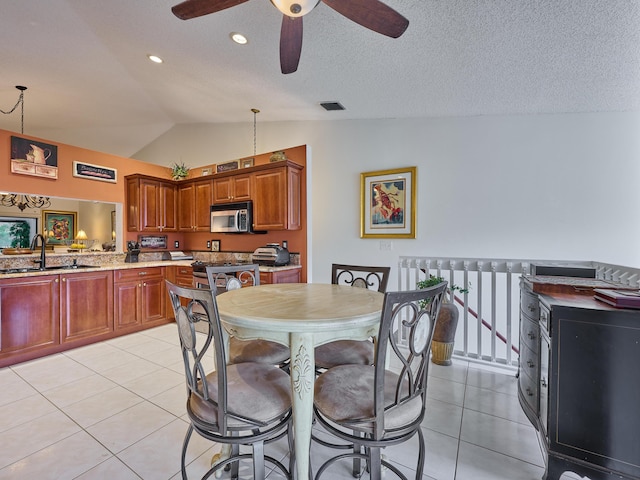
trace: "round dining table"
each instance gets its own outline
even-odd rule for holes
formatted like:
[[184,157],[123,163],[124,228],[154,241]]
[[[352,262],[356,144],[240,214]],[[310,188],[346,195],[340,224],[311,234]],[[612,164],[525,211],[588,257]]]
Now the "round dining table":
[[241,339],[262,339],[274,341],[290,347],[291,392],[297,480],[309,478],[309,462],[312,422],[315,373],[314,350],[316,346],[336,340],[353,339],[359,340],[377,336],[384,295],[379,292],[356,287],[314,283],[302,284],[268,284],[228,291],[219,295],[217,301],[221,321],[227,333]]

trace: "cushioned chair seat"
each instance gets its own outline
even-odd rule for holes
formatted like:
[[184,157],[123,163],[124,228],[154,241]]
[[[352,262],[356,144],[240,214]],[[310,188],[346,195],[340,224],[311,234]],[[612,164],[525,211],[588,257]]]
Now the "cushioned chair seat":
[[315,360],[316,368],[324,369],[328,369],[338,365],[347,364],[372,365],[374,361],[375,348],[373,343],[368,340],[361,341],[345,340],[331,342],[315,348]]
[[[342,365],[331,369],[319,376],[315,384],[315,393],[314,404],[327,418],[345,425],[347,424],[360,431],[368,431],[373,428],[374,408],[374,385],[375,367],[363,365]],[[385,412],[384,418],[385,430],[391,430],[397,427],[410,423],[420,416],[422,409],[422,400],[419,396],[411,401],[396,407],[392,407]],[[393,404],[395,399],[395,387],[400,376],[387,370],[385,374],[385,407]]]
[[229,337],[229,359],[230,363],[255,362],[272,365],[278,365],[282,364],[288,360],[290,355],[290,351],[289,347],[273,342],[265,340],[241,340],[234,337]]
[[[249,418],[264,423],[268,423],[281,416],[290,408],[290,377],[283,371],[270,365],[254,363],[242,363],[235,365],[230,365],[227,369],[227,399],[229,407],[227,422],[230,428],[249,427],[252,425],[236,417]],[[199,420],[212,425],[218,425],[218,408],[214,403],[218,397],[217,384],[217,371],[206,375],[209,395],[214,402],[207,402],[195,395],[189,396],[189,407],[192,412]]]

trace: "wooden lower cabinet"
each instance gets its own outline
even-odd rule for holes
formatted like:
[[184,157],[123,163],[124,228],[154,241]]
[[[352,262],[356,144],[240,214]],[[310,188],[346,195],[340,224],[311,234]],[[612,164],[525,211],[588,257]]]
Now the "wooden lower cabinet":
[[59,326],[60,312],[60,292],[58,275],[38,276],[0,280],[0,367],[9,364],[2,361],[14,355],[21,354],[27,356],[60,344]]
[[125,329],[136,329],[144,325],[161,322],[166,319],[165,282],[165,267],[150,267],[119,270],[114,271],[114,330]]
[[66,274],[60,275],[61,309],[61,339],[63,343],[108,333],[113,331],[113,271],[94,271],[96,272]]
[[281,270],[265,272],[260,271],[260,283],[263,284],[294,283],[300,283],[301,275],[301,268],[297,268],[293,269]]

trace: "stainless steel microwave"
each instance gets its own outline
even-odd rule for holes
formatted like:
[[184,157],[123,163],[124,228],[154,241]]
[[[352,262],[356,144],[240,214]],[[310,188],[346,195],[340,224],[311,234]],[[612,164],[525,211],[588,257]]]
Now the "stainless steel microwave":
[[252,222],[252,201],[246,201],[215,205],[211,206],[211,232],[218,233],[242,233],[251,232]]

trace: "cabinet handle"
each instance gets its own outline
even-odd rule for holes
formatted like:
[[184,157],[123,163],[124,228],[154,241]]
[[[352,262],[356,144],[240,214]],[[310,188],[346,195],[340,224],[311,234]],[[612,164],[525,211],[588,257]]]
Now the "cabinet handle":
[[526,389],[526,392],[528,396],[532,396],[534,395],[530,388],[528,386]]
[[147,275],[148,272],[144,271],[140,272],[139,271],[139,275]]
[[147,286],[146,282],[143,282],[142,286]]
[[142,287],[142,284],[138,284],[138,287]]
[[543,387],[547,387],[547,383],[545,378],[541,378],[541,386]]
[[529,360],[528,359],[527,364],[530,368],[534,368],[535,364],[532,360]]
[[59,281],[60,280],[56,279],[55,278],[54,283],[59,283]]
[[66,282],[66,278],[62,278],[62,282]]
[[530,312],[534,312],[535,310],[535,304],[529,304],[527,307]]
[[536,337],[535,333],[533,331],[529,331],[527,335],[528,335],[528,337],[532,340],[534,340]]

